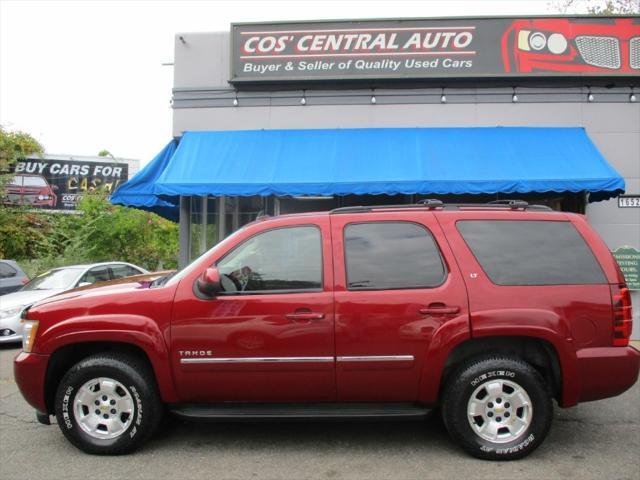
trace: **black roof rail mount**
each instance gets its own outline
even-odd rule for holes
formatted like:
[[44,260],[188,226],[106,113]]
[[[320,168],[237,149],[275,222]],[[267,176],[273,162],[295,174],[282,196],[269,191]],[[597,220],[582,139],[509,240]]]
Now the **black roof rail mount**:
[[527,201],[516,199],[505,199],[501,200],[496,200],[488,202],[488,205],[502,205],[511,207],[512,209],[523,208],[527,208],[529,205]]
[[442,201],[438,199],[422,199],[415,203],[418,205],[422,205],[434,208],[438,207],[442,207],[444,205]]

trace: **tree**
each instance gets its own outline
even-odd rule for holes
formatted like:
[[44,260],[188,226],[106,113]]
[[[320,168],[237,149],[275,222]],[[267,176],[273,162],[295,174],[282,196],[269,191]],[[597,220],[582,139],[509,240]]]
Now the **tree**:
[[150,270],[166,268],[175,268],[177,264],[178,242],[178,225],[151,213],[136,209],[113,205],[107,199],[105,192],[96,191],[84,195],[77,208],[82,214],[74,226],[75,229],[65,252],[77,258],[92,262],[118,260],[128,261],[142,266]]
[[109,157],[113,159],[115,159],[114,155],[109,151],[106,149],[102,149],[98,154],[99,157]]
[[596,15],[604,15],[623,14],[627,15],[640,13],[640,0],[608,0],[599,5],[588,6],[589,14]]
[[36,139],[26,132],[18,131],[7,131],[0,125],[0,196],[4,191],[4,186],[12,178],[11,169],[19,159],[23,159],[31,155],[37,154],[41,156],[44,152],[44,148]]
[[571,13],[587,13],[590,15],[630,15],[640,13],[640,0],[561,0],[550,3],[550,9],[564,14]]

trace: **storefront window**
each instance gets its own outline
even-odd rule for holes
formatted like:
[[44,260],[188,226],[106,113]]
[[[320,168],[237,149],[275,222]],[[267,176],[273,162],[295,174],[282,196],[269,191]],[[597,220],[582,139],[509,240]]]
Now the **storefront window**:
[[274,213],[267,208],[273,206],[274,200],[264,197],[192,197],[190,204],[190,252],[189,259],[194,259],[244,225],[254,220],[261,214]]

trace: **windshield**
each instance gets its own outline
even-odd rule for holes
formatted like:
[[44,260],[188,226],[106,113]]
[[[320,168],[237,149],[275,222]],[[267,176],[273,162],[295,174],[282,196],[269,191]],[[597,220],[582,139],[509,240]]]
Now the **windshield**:
[[39,176],[27,176],[23,177],[23,186],[28,187],[46,187],[47,183],[43,177]]
[[9,184],[14,186],[37,187],[47,187],[47,182],[43,177],[39,176],[33,176],[17,175],[12,178]]
[[210,249],[206,251],[193,261],[187,266],[181,270],[173,273],[169,275],[169,278],[161,282],[154,282],[155,285],[174,284],[178,282],[187,275],[195,268],[199,265],[201,259],[209,254],[213,248],[217,248],[232,241],[253,222],[242,227],[220,242]]
[[25,285],[20,291],[40,290],[63,289],[71,288],[73,284],[82,270],[81,268],[66,268],[62,269],[51,270],[38,276]]

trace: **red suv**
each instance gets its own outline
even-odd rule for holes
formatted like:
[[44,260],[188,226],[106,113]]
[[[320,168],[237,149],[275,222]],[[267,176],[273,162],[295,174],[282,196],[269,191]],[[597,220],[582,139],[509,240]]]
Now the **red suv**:
[[239,230],[178,273],[150,282],[136,282],[72,291],[43,301],[26,310],[23,351],[15,360],[15,381],[43,424],[54,414],[63,433],[76,446],[89,453],[114,454],[132,451],[154,432],[164,408],[184,418],[213,420],[282,419],[423,418],[431,408],[440,407],[450,435],[471,454],[485,459],[514,459],[527,455],[543,441],[551,425],[554,398],[561,407],[618,395],[636,383],[640,353],[628,346],[632,320],[629,290],[609,250],[581,215],[557,212],[519,202],[489,205],[444,205],[436,200],[417,205],[343,208],[328,212],[261,219]]

